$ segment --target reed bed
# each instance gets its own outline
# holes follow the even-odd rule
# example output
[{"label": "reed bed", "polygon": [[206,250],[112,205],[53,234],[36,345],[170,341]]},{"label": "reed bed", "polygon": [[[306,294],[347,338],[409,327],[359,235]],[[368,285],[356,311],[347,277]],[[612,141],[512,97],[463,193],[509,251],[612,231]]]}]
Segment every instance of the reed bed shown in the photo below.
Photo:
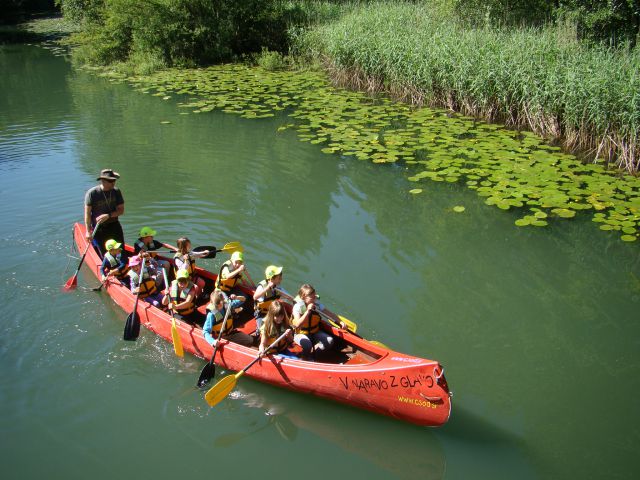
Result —
[{"label": "reed bed", "polygon": [[361,5],[337,20],[310,28],[294,36],[294,52],[308,55],[321,60],[337,83],[376,92],[382,91],[414,104],[444,107],[491,121],[504,122],[508,127],[529,129],[538,134],[560,140],[571,151],[581,151],[631,172],[639,171],[638,132],[640,121],[640,52],[586,47],[575,41],[573,32],[557,26],[539,29],[468,28],[426,5],[400,2]]}]

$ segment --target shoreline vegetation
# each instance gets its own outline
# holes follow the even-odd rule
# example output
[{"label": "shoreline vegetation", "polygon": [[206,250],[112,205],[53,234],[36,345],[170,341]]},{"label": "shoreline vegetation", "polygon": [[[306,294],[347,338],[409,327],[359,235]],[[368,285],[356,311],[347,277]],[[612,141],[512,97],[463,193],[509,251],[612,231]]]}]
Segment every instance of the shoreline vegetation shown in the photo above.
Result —
[{"label": "shoreline vegetation", "polygon": [[576,154],[634,174],[640,170],[639,132],[640,126],[640,50],[635,47],[640,27],[640,3],[636,0],[567,0],[554,2],[513,0],[352,1],[340,2],[306,0],[157,0],[56,0],[65,16],[83,27],[69,38],[77,63],[108,66],[132,74],[146,74],[169,67],[193,67],[233,61],[255,61],[268,68],[319,64],[336,84],[373,93],[383,93],[410,104],[444,108],[515,129],[528,129]]},{"label": "shoreline vegetation", "polygon": [[[640,180],[637,136],[640,119],[640,52],[630,39],[606,47],[566,21],[524,27],[508,23],[494,27],[486,15],[471,15],[463,22],[452,7],[460,4],[473,5],[477,0],[435,0],[429,4],[392,0],[381,2],[351,2],[255,0],[159,0],[154,2],[127,0],[62,0],[63,12],[82,28],[64,41],[73,48],[73,61],[112,81],[127,82],[142,92],[170,99],[174,93],[191,97],[176,105],[198,114],[216,109],[250,118],[266,118],[285,113],[279,132],[293,128],[300,140],[317,144],[323,153],[346,155],[376,163],[402,163],[413,181],[458,182],[475,191],[489,205],[516,212],[515,226],[543,227],[587,209],[601,230],[618,232],[624,242],[636,242],[640,236]],[[560,145],[582,157],[560,152]],[[84,7],[71,14],[68,5]],[[520,0],[486,0],[490,4]],[[422,194],[422,188],[413,188],[409,194]],[[329,81],[347,88],[332,88]]]},{"label": "shoreline vegetation", "polygon": [[530,130],[546,138],[558,141],[570,152],[585,152],[589,158],[601,159],[624,170],[637,173],[640,166],[639,138],[640,114],[640,50],[610,49],[598,45],[586,46],[575,39],[575,30],[570,27],[524,28],[513,29],[491,28],[468,28],[440,19],[429,7],[403,3],[381,3],[362,7],[333,22],[317,26],[299,35],[293,45],[297,52],[319,61],[337,84],[374,93],[381,92],[414,105],[445,108],[491,122],[502,122],[509,128]]}]

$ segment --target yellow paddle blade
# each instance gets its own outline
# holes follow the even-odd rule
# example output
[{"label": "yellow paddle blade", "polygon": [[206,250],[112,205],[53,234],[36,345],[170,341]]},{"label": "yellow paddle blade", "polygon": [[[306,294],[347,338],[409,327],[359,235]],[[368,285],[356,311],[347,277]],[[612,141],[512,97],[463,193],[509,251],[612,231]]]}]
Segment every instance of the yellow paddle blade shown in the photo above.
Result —
[{"label": "yellow paddle blade", "polygon": [[229,252],[233,253],[234,251],[243,252],[243,248],[241,244],[236,241],[226,243],[220,251]]},{"label": "yellow paddle blade", "polygon": [[172,323],[171,332],[174,349],[176,355],[180,357],[184,357],[183,345],[182,347],[181,339],[179,333],[177,329],[176,323],[174,318],[172,318]]},{"label": "yellow paddle blade", "polygon": [[350,332],[355,333],[357,332],[357,328],[358,328],[357,324],[349,319],[341,315],[338,315],[339,319],[347,325],[347,328]]},{"label": "yellow paddle blade", "polygon": [[209,406],[213,407],[227,396],[235,386],[237,382],[237,375],[228,375],[218,382],[212,388],[207,391],[205,395],[205,399]]}]

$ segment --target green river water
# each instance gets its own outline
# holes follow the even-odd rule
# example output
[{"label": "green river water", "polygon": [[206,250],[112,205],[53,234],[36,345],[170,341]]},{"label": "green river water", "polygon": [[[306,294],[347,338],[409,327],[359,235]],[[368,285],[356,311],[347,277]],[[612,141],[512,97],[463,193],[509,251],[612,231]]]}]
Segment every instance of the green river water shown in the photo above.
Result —
[{"label": "green river water", "polygon": [[[68,61],[36,46],[0,47],[0,200],[4,211],[0,234],[2,333],[0,337],[0,457],[6,479],[65,478],[282,478],[296,475],[309,480],[344,477],[361,479],[636,478],[640,473],[640,414],[637,408],[640,389],[640,261],[638,246],[596,229],[585,215],[541,229],[519,229],[512,224],[517,215],[487,206],[474,192],[456,184],[432,183],[425,194],[413,197],[404,167],[376,165],[349,157],[322,154],[318,146],[299,142],[294,132],[275,133],[285,118],[249,120],[218,112],[178,116],[177,98],[166,101],[73,69]],[[104,294],[81,288],[69,294],[59,290],[78,264],[70,255],[72,223],[82,219],[82,199],[101,167],[119,170],[127,209],[122,221],[129,242],[145,224],[159,231],[157,238],[171,243],[186,233],[196,245],[241,241],[247,264],[255,280],[269,263],[285,265],[284,287],[292,292],[304,281],[316,285],[324,303],[360,324],[359,333],[407,353],[442,361],[454,396],[451,420],[443,428],[426,429],[242,378],[232,396],[211,410],[193,386],[204,363],[195,357],[176,358],[170,345],[145,330],[135,344],[121,341],[126,314]],[[97,279],[83,269],[78,285],[94,287]],[[461,215],[450,210],[455,204],[467,207]],[[215,269],[221,259],[200,261]]]}]

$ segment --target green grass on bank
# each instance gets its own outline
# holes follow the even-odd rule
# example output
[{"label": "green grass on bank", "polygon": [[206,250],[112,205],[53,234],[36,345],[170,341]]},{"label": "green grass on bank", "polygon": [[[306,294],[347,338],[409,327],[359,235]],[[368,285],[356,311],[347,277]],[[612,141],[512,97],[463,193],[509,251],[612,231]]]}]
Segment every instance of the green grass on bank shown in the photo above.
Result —
[{"label": "green grass on bank", "polygon": [[466,29],[449,17],[422,4],[399,2],[383,2],[359,6],[338,20],[319,25],[302,33],[298,30],[294,38],[296,52],[322,61],[339,83],[373,90],[381,90],[413,103],[443,106],[472,115],[504,122],[509,126],[528,128],[541,135],[560,138],[568,148],[586,150],[629,171],[639,170],[638,133],[640,122],[640,51],[611,50],[599,47],[586,47],[575,41],[575,33],[561,28],[504,30],[497,28]]}]

